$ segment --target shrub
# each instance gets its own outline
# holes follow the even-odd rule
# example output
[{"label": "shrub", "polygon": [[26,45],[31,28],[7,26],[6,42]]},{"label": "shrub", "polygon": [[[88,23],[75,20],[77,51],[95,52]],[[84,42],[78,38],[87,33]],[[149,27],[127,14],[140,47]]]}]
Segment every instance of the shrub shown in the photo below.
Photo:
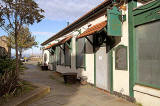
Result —
[{"label": "shrub", "polygon": [[15,94],[17,86],[18,87],[20,87],[20,85],[18,77],[18,73],[16,73],[16,61],[12,59],[5,57],[1,57],[0,60],[0,97],[1,97],[8,94]]}]

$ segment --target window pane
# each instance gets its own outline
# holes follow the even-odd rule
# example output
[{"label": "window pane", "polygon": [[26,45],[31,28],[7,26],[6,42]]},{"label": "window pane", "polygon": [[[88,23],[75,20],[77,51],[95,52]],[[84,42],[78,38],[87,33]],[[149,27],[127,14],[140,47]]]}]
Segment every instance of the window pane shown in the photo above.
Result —
[{"label": "window pane", "polygon": [[[64,59],[64,50],[62,50],[61,48],[61,65],[64,65],[65,64]],[[64,49],[64,45],[62,45],[60,46]]]},{"label": "window pane", "polygon": [[60,49],[61,51],[60,47],[57,47],[57,64],[60,65],[61,63],[61,61],[60,56],[61,58]]},{"label": "window pane", "polygon": [[85,53],[84,55],[85,45],[85,38],[80,38],[82,39],[78,39],[77,42],[77,50],[76,59],[76,63],[77,67],[84,67],[85,66],[84,61],[84,57]]},{"label": "window pane", "polygon": [[160,21],[156,21],[158,22],[151,23],[144,25],[143,25],[136,27],[136,31],[137,47],[137,79],[140,83],[141,82],[154,85],[160,85],[160,45],[160,32],[159,34],[160,26]]},{"label": "window pane", "polygon": [[[65,46],[65,65],[70,66],[71,64],[71,54],[70,49],[66,43]],[[68,43],[69,45],[71,44],[69,43]]]}]

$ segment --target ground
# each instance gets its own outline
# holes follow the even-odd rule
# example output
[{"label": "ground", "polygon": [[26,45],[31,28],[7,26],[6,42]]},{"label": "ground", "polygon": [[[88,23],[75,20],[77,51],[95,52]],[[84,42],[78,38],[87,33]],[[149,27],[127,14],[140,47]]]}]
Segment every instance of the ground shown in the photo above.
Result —
[{"label": "ground", "polygon": [[58,74],[56,72],[50,71],[41,71],[40,67],[37,66],[37,62],[30,62],[26,64],[26,65],[28,69],[25,71],[23,76],[22,77],[23,79],[34,83],[38,83],[52,87],[51,88],[51,92],[43,98],[29,105],[30,106],[137,106],[134,104],[129,102],[115,96],[111,95],[108,93],[98,89],[90,85],[85,85],[85,86],[78,84],[80,83],[69,85],[71,84],[64,84],[63,78]]}]

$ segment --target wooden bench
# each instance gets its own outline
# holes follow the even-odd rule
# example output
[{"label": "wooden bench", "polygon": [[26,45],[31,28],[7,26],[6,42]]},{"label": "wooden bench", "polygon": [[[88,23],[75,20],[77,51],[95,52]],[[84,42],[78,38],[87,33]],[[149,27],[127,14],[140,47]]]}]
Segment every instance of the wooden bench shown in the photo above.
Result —
[{"label": "wooden bench", "polygon": [[76,83],[77,77],[77,73],[62,73],[64,80],[65,83]]},{"label": "wooden bench", "polygon": [[41,65],[41,69],[44,70],[48,70],[48,66],[44,65]]}]

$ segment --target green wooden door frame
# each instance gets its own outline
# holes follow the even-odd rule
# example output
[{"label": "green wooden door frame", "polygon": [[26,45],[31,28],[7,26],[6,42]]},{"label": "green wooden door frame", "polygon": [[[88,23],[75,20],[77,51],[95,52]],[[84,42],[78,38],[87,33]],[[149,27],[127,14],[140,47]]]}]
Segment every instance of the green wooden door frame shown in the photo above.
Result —
[{"label": "green wooden door frame", "polygon": [[128,28],[129,32],[129,93],[131,97],[134,97],[134,93],[133,89],[135,82],[135,78],[136,74],[135,76],[136,68],[136,51],[135,44],[136,46],[135,41],[136,41],[135,34],[134,22],[133,15],[133,10],[136,6],[137,8],[137,1],[135,0],[131,0],[133,1],[129,1],[128,6],[128,19],[129,23],[128,21],[129,28],[128,26],[129,30]]},{"label": "green wooden door frame", "polygon": [[110,77],[110,93],[113,93],[113,51],[111,49],[109,52],[109,63]]}]

